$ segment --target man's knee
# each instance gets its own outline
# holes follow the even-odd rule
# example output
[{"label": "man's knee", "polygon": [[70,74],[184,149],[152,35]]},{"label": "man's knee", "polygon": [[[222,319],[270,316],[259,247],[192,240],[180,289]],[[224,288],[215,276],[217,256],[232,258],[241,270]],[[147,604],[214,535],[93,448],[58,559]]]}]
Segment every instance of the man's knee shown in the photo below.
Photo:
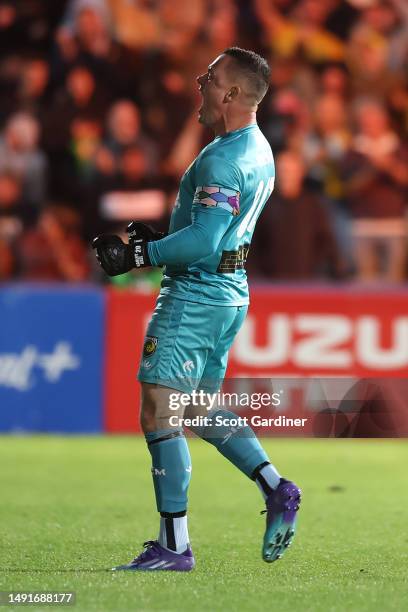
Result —
[{"label": "man's knee", "polygon": [[178,416],[182,417],[182,414],[179,415],[177,411],[170,410],[170,401],[169,397],[175,390],[149,383],[142,383],[142,397],[140,419],[141,427],[144,433],[149,433],[160,430],[165,429],[179,428],[169,420],[171,416]]},{"label": "man's knee", "polygon": [[140,415],[140,420],[141,428],[144,433],[150,433],[156,431],[157,429],[155,414],[155,412],[144,408],[142,403],[142,407]]},{"label": "man's knee", "polygon": [[144,433],[149,433],[157,430],[156,422],[157,404],[153,388],[156,386],[149,383],[141,383],[141,402],[140,421],[141,427]]}]

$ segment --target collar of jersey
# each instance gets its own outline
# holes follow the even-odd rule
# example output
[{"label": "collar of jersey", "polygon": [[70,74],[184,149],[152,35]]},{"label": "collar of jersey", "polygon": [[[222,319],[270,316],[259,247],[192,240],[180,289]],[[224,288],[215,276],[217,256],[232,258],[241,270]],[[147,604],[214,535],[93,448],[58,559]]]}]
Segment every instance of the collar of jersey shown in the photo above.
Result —
[{"label": "collar of jersey", "polygon": [[216,139],[220,138],[224,138],[248,131],[257,127],[258,127],[258,123],[251,123],[251,124],[233,131],[228,132],[222,135],[217,136]]}]

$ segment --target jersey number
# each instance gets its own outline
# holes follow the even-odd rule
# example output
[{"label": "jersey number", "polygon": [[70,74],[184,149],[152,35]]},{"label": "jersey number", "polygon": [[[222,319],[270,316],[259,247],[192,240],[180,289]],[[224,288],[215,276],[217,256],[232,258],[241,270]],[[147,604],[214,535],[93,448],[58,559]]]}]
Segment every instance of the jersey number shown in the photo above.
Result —
[{"label": "jersey number", "polygon": [[265,187],[264,181],[260,181],[252,205],[239,226],[237,231],[237,235],[240,239],[246,231],[253,232],[256,222],[263,207],[273,191],[274,185],[274,177],[270,177]]}]

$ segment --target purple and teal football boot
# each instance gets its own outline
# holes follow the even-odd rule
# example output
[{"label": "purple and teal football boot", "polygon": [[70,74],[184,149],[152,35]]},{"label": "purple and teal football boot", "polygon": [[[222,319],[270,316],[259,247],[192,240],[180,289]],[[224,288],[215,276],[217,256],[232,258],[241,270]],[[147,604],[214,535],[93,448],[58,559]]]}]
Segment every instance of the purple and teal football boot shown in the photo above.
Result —
[{"label": "purple and teal football boot", "polygon": [[188,546],[185,552],[181,554],[175,553],[161,546],[158,541],[148,541],[143,544],[146,549],[130,563],[112,568],[112,571],[121,571],[125,570],[132,571],[160,571],[164,570],[171,571],[189,571],[193,569],[195,565],[195,560],[190,546]]},{"label": "purple and teal football boot", "polygon": [[270,493],[266,500],[266,509],[261,513],[266,513],[266,529],[263,542],[262,554],[263,560],[269,563],[281,558],[287,548],[291,545],[293,537],[295,533],[296,525],[297,512],[299,508],[301,496],[301,491],[294,483],[281,478],[280,483],[277,488]]}]

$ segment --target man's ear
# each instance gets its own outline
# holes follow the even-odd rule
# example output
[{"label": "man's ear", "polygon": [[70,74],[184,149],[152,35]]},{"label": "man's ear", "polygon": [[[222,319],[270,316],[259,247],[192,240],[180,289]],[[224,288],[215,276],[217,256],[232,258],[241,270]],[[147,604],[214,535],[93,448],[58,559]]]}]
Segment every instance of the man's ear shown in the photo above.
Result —
[{"label": "man's ear", "polygon": [[240,87],[236,86],[233,86],[225,96],[224,98],[224,102],[230,102],[237,98],[240,92]]}]

